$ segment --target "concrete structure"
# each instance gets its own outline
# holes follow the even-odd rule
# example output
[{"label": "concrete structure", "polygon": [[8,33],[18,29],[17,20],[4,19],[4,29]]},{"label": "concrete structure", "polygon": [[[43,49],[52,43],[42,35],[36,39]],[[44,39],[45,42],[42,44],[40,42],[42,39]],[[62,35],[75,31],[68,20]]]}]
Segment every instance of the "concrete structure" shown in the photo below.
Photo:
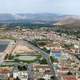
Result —
[{"label": "concrete structure", "polygon": [[21,80],[28,80],[28,75],[27,71],[18,71],[14,70],[13,73],[13,78],[17,78],[17,77]]}]

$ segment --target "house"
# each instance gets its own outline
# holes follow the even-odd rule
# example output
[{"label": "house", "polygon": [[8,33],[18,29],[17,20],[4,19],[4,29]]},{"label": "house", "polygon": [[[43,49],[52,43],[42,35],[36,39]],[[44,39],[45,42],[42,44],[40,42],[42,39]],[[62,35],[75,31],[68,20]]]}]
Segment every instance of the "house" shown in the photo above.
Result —
[{"label": "house", "polygon": [[16,80],[17,76],[20,80],[28,80],[28,72],[26,71],[22,71],[14,70],[13,73],[13,78],[15,78]]},{"label": "house", "polygon": [[12,72],[13,68],[9,67],[0,67],[0,80],[7,80],[8,78],[8,76],[9,78]]},{"label": "house", "polygon": [[63,75],[62,80],[77,80],[75,76],[64,76]]},{"label": "house", "polygon": [[40,78],[44,78],[46,80],[50,80],[50,78],[52,75],[50,68],[48,65],[38,64],[33,64],[34,77],[36,79]]}]

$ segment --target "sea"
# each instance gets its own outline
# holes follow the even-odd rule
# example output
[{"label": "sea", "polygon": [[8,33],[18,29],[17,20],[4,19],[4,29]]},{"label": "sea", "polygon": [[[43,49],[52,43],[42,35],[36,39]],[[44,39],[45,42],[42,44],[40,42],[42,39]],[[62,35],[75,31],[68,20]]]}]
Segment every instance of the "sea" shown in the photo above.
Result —
[{"label": "sea", "polygon": [[3,52],[7,47],[9,42],[7,41],[0,41],[0,52]]}]

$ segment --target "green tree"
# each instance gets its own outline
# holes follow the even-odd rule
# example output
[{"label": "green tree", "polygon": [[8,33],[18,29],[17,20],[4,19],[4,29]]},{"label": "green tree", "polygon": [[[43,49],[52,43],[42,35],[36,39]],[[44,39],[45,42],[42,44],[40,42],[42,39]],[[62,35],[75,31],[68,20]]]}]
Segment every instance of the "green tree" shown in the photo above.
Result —
[{"label": "green tree", "polygon": [[40,78],[37,80],[46,80],[44,78]]}]

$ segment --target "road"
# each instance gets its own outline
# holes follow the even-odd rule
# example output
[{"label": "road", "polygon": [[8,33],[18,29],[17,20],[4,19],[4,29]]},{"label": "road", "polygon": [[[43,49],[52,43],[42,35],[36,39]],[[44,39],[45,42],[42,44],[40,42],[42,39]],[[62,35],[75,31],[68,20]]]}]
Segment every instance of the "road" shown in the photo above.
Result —
[{"label": "road", "polygon": [[34,75],[33,77],[34,74],[32,64],[28,64],[28,71],[27,69],[28,73],[28,80],[34,80]]}]

